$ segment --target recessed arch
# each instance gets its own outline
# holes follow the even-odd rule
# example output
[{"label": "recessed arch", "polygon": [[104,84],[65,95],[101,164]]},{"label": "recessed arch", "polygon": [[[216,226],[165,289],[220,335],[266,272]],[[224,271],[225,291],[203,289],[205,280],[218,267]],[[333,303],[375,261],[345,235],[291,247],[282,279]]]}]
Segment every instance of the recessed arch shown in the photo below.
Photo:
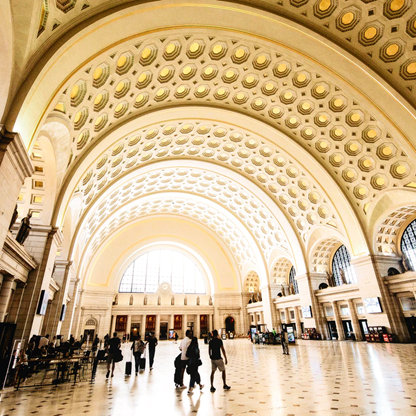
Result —
[{"label": "recessed arch", "polygon": [[[322,174],[322,170],[311,157],[299,152],[299,147],[294,143],[278,133],[266,125],[257,122],[244,116],[233,113],[229,113],[232,114],[239,126],[250,126],[250,132],[254,129],[258,132],[272,140],[281,141],[279,142],[285,141],[284,147],[287,149],[288,153],[296,152],[298,159],[301,158],[303,162],[308,168],[299,166],[298,170],[304,172],[311,172],[314,178]],[[91,153],[79,163],[86,167],[80,169],[78,165],[75,175],[70,182],[66,182],[65,187],[61,194],[59,199],[60,205],[56,212],[56,220],[59,224],[64,213],[64,208],[68,201],[71,195],[71,189],[76,189],[78,182],[83,180],[81,172],[89,172],[89,170],[97,165],[101,159],[100,154],[106,151],[112,153],[117,146],[115,141],[110,140],[111,145],[104,146],[103,142],[98,143],[93,152],[95,156]],[[355,217],[353,216],[351,208],[346,201],[346,206],[338,202],[336,208],[331,206],[331,212],[338,212],[343,216],[348,218],[349,224],[348,231],[352,240],[352,245],[355,249],[356,252],[361,252],[366,251],[364,237],[361,231],[359,231],[359,225]],[[318,186],[321,190],[321,187],[325,187],[325,191],[331,194],[331,199],[326,199],[327,204],[337,193],[340,197],[339,202],[346,199],[326,173],[325,173]],[[167,124],[166,117],[167,113],[156,112],[144,117],[142,120],[148,125],[147,131],[152,130],[150,127],[162,114]],[[124,135],[126,140],[135,135],[131,133],[129,125],[127,123],[111,135],[116,141],[116,138]],[[226,118],[226,111],[224,110],[219,111],[214,109],[204,109],[205,114],[212,114],[213,119],[221,121]],[[181,109],[169,110],[170,118],[172,120],[177,120],[175,115],[181,113]],[[193,113],[197,114],[200,109],[196,108],[183,110],[190,114],[190,117]],[[239,169],[230,165],[232,171],[227,175],[234,174],[241,171]],[[305,212],[297,206],[296,208],[295,215],[297,211],[299,216],[306,215],[301,213]],[[224,165],[227,166],[226,162],[222,162],[219,160],[215,161],[216,166]],[[256,182],[259,184],[256,188],[265,189],[265,185],[260,182]],[[354,234],[351,227],[352,224],[356,224],[358,228]],[[179,166],[183,165],[184,163],[189,164],[191,161],[184,162],[184,159],[180,159]],[[299,192],[305,192],[299,188],[298,195],[299,202],[303,199]],[[187,122],[193,118],[189,117],[182,121],[183,124],[189,123]],[[210,119],[206,119],[201,122],[207,124]],[[290,214],[286,214],[286,217],[293,218],[291,214]],[[340,224],[341,229],[345,230],[344,225]],[[269,195],[273,195],[273,192],[268,190]],[[331,218],[327,217],[327,221],[332,222]],[[289,179],[290,177],[285,170],[285,174]],[[242,178],[242,174],[238,174],[239,179]],[[199,157],[193,157],[193,159],[202,159]],[[245,177],[249,174],[243,171]],[[299,177],[294,180],[299,182]],[[308,183],[312,183],[312,179],[310,179]],[[307,223],[307,219],[306,216],[304,222]],[[301,267],[297,267],[297,270],[301,270]],[[326,212],[321,215],[327,216]],[[229,128],[227,130],[229,135],[230,133]],[[128,145],[124,150],[128,150]],[[290,160],[295,160],[291,156]],[[209,158],[205,161],[210,162]],[[290,206],[285,210],[288,213],[288,209]],[[298,221],[295,217],[295,223]],[[177,159],[174,155],[173,159]],[[115,180],[119,180],[117,176]],[[297,182],[296,186],[300,186]],[[296,229],[298,229],[298,225],[296,225]],[[307,159],[302,159],[304,156]],[[202,161],[197,162],[202,164]],[[117,158],[119,156],[113,156]],[[130,172],[134,170],[133,168]],[[91,174],[95,171],[93,170]]]}]

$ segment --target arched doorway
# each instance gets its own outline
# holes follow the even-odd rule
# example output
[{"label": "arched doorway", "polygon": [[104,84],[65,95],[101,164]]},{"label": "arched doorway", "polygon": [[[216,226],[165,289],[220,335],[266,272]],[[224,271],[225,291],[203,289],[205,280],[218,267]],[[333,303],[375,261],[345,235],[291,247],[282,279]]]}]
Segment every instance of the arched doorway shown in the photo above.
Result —
[{"label": "arched doorway", "polygon": [[227,333],[230,332],[234,333],[235,329],[235,321],[233,317],[230,316],[226,318],[225,323],[226,331]]}]

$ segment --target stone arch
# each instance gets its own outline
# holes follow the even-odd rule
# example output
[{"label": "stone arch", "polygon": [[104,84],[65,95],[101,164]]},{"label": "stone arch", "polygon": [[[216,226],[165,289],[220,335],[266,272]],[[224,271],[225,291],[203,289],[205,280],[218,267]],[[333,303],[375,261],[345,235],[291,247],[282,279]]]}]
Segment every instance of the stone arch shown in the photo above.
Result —
[{"label": "stone arch", "polygon": [[[59,223],[61,219],[64,212],[62,209],[66,206],[67,202],[71,195],[71,189],[76,189],[79,183],[82,189],[88,190],[88,195],[84,196],[84,200],[93,203],[91,198],[95,198],[93,195],[95,191],[91,189],[93,189],[93,185],[90,185],[87,181],[84,186],[81,184],[93,175],[95,171],[95,166],[100,163],[101,157],[99,152],[106,151],[110,151],[110,158],[112,150],[110,149],[119,148],[116,144],[108,149],[108,146],[104,146],[102,141],[97,148],[97,152],[95,152],[96,157],[88,156],[88,160],[86,159],[81,162],[85,165],[84,172],[87,172],[82,179],[80,172],[75,176],[71,182],[66,184],[66,190],[62,191],[60,198],[60,202],[61,208],[56,210],[56,221]],[[337,225],[343,230],[346,230],[346,226],[344,229],[344,222],[347,221],[350,225],[354,224],[359,227],[357,220],[352,214],[351,210],[348,206],[343,206],[343,204],[337,204],[337,208],[331,208],[330,211],[323,209],[321,213],[316,215],[314,219],[311,219],[312,222],[316,220],[316,218],[321,218],[320,215],[321,215],[327,218],[324,220],[330,223],[335,220],[330,216],[329,212],[333,212],[334,214],[338,211],[341,215],[341,210],[343,219],[342,222]],[[303,208],[293,207],[293,213],[289,203],[289,205],[284,209],[286,213],[286,218],[291,218],[291,221],[294,221],[296,225],[295,226],[298,231],[300,226],[301,227],[305,226],[301,224],[309,224],[307,227],[311,225],[309,223],[307,218],[303,219],[302,215],[307,215],[307,213],[303,214]],[[354,241],[354,246],[357,252],[361,252],[366,249],[365,247],[365,243],[362,237],[362,233],[357,227],[353,233],[351,225],[348,229],[350,233],[349,237]],[[328,177],[326,176],[324,183],[321,183],[322,186],[325,185],[325,190],[328,192],[333,190],[334,195],[339,191],[334,185],[329,179],[327,182]],[[118,130],[118,135],[127,133],[125,140],[130,139],[131,137],[130,129],[126,124],[125,129],[123,127],[119,132]],[[304,162],[308,165],[308,169],[311,169],[313,166],[313,164],[310,157]],[[220,163],[226,166],[228,165],[224,162],[222,162],[219,160],[212,160],[212,162],[209,158],[205,161],[212,163]],[[247,123],[248,119],[243,117],[241,118],[234,114],[233,117],[235,117],[243,123]],[[306,192],[300,189],[296,191],[299,196],[299,202],[303,204],[301,195],[300,197],[300,192]],[[276,199],[276,195],[270,190],[266,189],[269,195]],[[273,134],[273,129],[266,128],[267,132],[271,135],[276,134],[275,130]],[[111,179],[114,183],[114,180],[119,180],[120,177],[123,178],[123,174],[118,174],[120,175],[116,175],[115,179]],[[231,171],[235,172],[239,172],[238,168],[231,166],[230,165]],[[160,115],[158,114],[153,114],[149,116],[151,120]],[[258,182],[261,189],[265,190],[265,184],[261,184],[261,182]],[[179,165],[183,163],[186,159],[180,159],[180,162],[175,162]],[[332,198],[324,199],[329,205]],[[291,212],[299,217],[293,219]],[[259,123],[259,129],[266,127]],[[299,178],[295,179],[296,186],[299,186],[296,181],[299,181]],[[196,155],[195,160],[202,159]],[[280,202],[278,198],[277,199],[278,204],[285,205]],[[88,166],[94,167],[93,168],[92,172],[90,172],[91,168],[88,168]],[[251,125],[255,126],[255,122],[251,121]],[[314,176],[318,175],[318,171],[314,172]],[[344,197],[339,193],[341,201]],[[301,231],[302,235],[305,233],[306,229]],[[290,142],[286,142],[288,147],[291,145]],[[113,173],[110,174],[109,170],[106,174],[111,176]],[[134,170],[130,169],[130,173],[127,173],[130,175]],[[304,172],[306,168],[299,168]],[[107,183],[103,189],[106,189],[107,185],[108,187]],[[298,267],[299,271],[303,267]],[[248,175],[245,171],[244,174],[246,176]],[[206,113],[209,113],[209,110],[206,110]],[[78,168],[77,171],[83,171]],[[309,201],[305,204],[311,204]],[[186,111],[190,112],[193,110],[188,110]],[[108,156],[106,156],[108,164]],[[203,159],[197,163],[201,163]],[[175,159],[179,158],[176,155]],[[284,197],[285,200],[289,197]],[[230,133],[227,128],[228,134]],[[151,130],[149,127],[147,130]],[[189,154],[188,157],[192,157]],[[114,169],[118,169],[116,166]],[[292,181],[290,185],[292,187]],[[118,158],[117,154],[115,157]],[[195,109],[196,113],[198,111]],[[100,149],[98,152],[98,147]],[[185,163],[190,163],[190,161]],[[97,194],[99,195],[101,191]],[[224,117],[224,114],[221,115]],[[276,209],[273,210],[276,212]],[[266,134],[266,130],[264,133]],[[128,146],[126,150],[128,150]],[[344,217],[345,213],[346,217]],[[283,137],[280,138],[283,139]],[[293,141],[292,144],[293,147]],[[289,198],[292,199],[292,197]],[[332,226],[329,227],[332,228]]]},{"label": "stone arch", "polygon": [[257,273],[253,270],[252,270],[247,273],[247,274],[244,279],[243,288],[244,292],[251,293],[258,293],[260,290],[260,279]]},{"label": "stone arch", "polygon": [[395,190],[381,197],[377,203],[376,207],[371,214],[369,225],[373,253],[377,255],[400,256],[401,252],[400,243],[402,234],[405,228],[416,216],[416,206],[413,194],[410,190]]},{"label": "stone arch", "polygon": [[[83,278],[82,287],[87,288],[95,287],[104,292],[116,293],[118,283],[126,269],[142,249],[159,244],[165,244],[176,246],[178,250],[185,250],[186,254],[192,253],[194,260],[201,265],[201,269],[205,269],[204,263],[209,271],[207,277],[212,294],[224,288],[232,292],[241,293],[241,277],[236,264],[224,244],[219,241],[217,236],[205,228],[190,220],[178,218],[172,221],[173,217],[150,217],[135,220],[114,232],[112,237],[111,244],[106,244],[93,256],[89,262],[83,262],[82,267],[77,273]],[[140,229],[140,239],[136,238]]]},{"label": "stone arch", "polygon": [[49,225],[52,217],[57,191],[57,180],[56,175],[57,169],[55,157],[51,141],[47,134],[41,134],[36,140],[30,153],[30,158],[34,168],[34,172],[32,176],[27,178],[22,186],[18,200],[19,217],[21,218],[27,215],[28,211],[32,213],[32,224],[38,224]]},{"label": "stone arch", "polygon": [[331,262],[333,255],[338,248],[344,244],[338,239],[333,237],[323,239],[315,243],[310,253],[310,271],[318,273],[331,273]]},{"label": "stone arch", "polygon": [[291,269],[293,266],[292,261],[285,257],[281,257],[276,260],[271,270],[271,278],[270,276],[271,283],[288,285],[289,274]]}]

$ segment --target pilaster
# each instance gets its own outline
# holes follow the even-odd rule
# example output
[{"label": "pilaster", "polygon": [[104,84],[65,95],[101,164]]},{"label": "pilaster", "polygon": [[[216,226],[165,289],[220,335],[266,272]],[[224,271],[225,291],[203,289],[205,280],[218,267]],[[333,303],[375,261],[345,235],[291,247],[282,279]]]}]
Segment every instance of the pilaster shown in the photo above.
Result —
[{"label": "pilaster", "polygon": [[[26,339],[34,334],[39,334],[43,320],[43,316],[36,314],[36,311],[42,290],[48,291],[52,272],[58,246],[62,243],[62,236],[56,227],[36,227],[32,233],[28,237],[30,244],[28,245],[31,249],[25,246],[26,250],[35,258],[39,265],[37,269],[29,273],[26,290],[22,301],[20,313],[17,321],[16,338],[21,338]],[[36,240],[36,244],[32,243]]]},{"label": "pilaster", "polygon": [[354,267],[358,279],[360,294],[363,299],[367,298],[378,297],[382,306],[382,313],[370,314],[367,313],[368,326],[385,326],[389,332],[397,335],[399,340],[403,342],[408,341],[409,337],[407,329],[402,319],[393,299],[394,295],[390,294],[388,287],[384,282],[385,272],[390,262],[386,262],[386,256],[362,256],[352,259],[351,263]]},{"label": "pilaster", "polygon": [[9,227],[10,223],[18,197],[20,190],[26,178],[32,176],[34,170],[21,138],[19,134],[6,131],[3,125],[0,125],[0,219],[0,250],[2,249]]}]

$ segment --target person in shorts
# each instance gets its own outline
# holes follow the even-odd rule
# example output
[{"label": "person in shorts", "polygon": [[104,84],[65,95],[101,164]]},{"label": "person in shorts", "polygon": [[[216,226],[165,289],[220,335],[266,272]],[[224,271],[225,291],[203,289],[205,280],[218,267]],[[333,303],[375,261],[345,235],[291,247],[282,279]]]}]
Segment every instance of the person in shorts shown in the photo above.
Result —
[{"label": "person in shorts", "polygon": [[108,355],[107,356],[107,369],[106,378],[108,378],[110,374],[110,368],[112,362],[112,366],[111,377],[115,376],[114,375],[114,373],[115,365],[114,356],[117,352],[119,348],[121,343],[120,338],[117,337],[117,332],[113,332],[113,338],[112,338],[108,341],[107,350]]},{"label": "person in shorts", "polygon": [[[209,343],[209,355],[211,359],[211,370],[212,370],[210,379],[211,381],[211,387],[210,391],[215,392],[216,390],[213,384],[215,371],[218,369],[222,373],[223,385],[224,390],[230,390],[231,387],[226,384],[226,375],[225,366],[228,362],[222,340],[218,338],[218,331],[214,330],[212,334],[214,336]],[[221,352],[224,356],[224,360],[222,359]]]}]

